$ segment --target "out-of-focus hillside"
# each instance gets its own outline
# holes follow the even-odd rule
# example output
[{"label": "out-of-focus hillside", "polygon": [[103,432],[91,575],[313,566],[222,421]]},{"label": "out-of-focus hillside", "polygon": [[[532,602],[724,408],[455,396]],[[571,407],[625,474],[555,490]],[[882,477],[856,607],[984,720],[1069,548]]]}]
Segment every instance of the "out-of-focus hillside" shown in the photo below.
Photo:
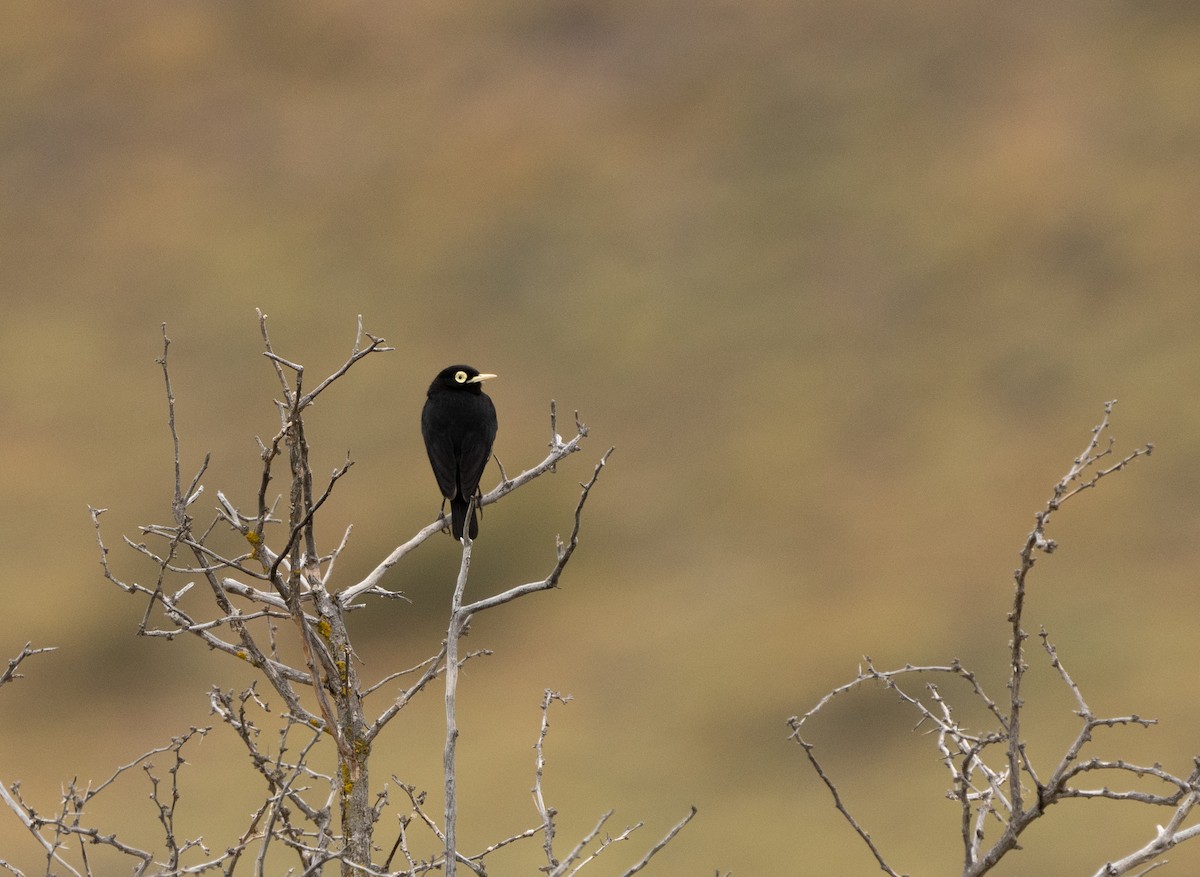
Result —
[{"label": "out-of-focus hillside", "polygon": [[[257,487],[256,436],[274,433],[273,376],[261,353],[255,307],[269,314],[276,350],[323,376],[348,354],[358,316],[397,351],[362,363],[314,412],[310,436],[322,470],[356,459],[329,508],[328,541],[355,524],[342,575],[351,583],[435,514],[438,498],[416,427],[425,387],[439,367],[461,360],[501,375],[490,389],[502,419],[496,450],[510,473],[544,455],[551,397],[593,428],[587,456],[487,512],[472,571],[478,593],[544,574],[582,478],[606,446],[617,449],[588,509],[582,544],[561,589],[477,621],[470,643],[497,653],[470,666],[462,689],[463,833],[474,844],[535,822],[528,796],[539,697],[548,686],[577,696],[555,719],[548,792],[564,815],[563,837],[581,836],[608,807],[655,839],[695,803],[700,817],[657,861],[660,873],[859,874],[874,867],[786,736],[785,720],[852,675],[864,652],[884,665],[964,658],[1002,692],[1010,575],[1023,534],[1112,397],[1121,450],[1152,439],[1158,451],[1053,521],[1063,550],[1037,567],[1029,624],[1045,624],[1097,711],[1160,716],[1163,726],[1111,744],[1189,770],[1198,702],[1189,680],[1197,602],[1200,424],[1200,10],[1185,2],[1079,4],[595,2],[523,0],[501,4],[12,2],[0,8],[0,545],[4,556],[2,658],[28,641],[61,647],[0,693],[0,777],[49,810],[64,779],[104,780],[115,766],[209,717],[207,690],[250,678],[195,642],[136,639],[143,607],[103,581],[86,506],[101,506],[118,573],[149,576],[118,538],[169,514],[171,463],[160,371],[160,323],[167,322],[186,471],[212,452],[206,487],[246,501]],[[905,873],[954,872],[957,826],[933,745],[883,695],[848,701],[819,726],[849,800]],[[369,677],[428,656],[439,644],[457,556],[448,538],[423,549],[389,581],[414,603],[374,603],[355,620]],[[1149,837],[1155,821],[1083,802],[1051,818],[1004,873],[1084,873]],[[254,798],[238,747],[220,727],[192,755],[190,826],[241,826]],[[435,694],[378,747],[375,775],[437,786],[441,733]],[[1053,721],[1035,761],[1061,745],[1073,704],[1043,665],[1028,694]],[[140,776],[111,805],[114,825],[152,823]],[[0,812],[0,857],[29,868],[36,857],[14,818]],[[1200,850],[1181,849],[1172,864],[1200,863]]]}]

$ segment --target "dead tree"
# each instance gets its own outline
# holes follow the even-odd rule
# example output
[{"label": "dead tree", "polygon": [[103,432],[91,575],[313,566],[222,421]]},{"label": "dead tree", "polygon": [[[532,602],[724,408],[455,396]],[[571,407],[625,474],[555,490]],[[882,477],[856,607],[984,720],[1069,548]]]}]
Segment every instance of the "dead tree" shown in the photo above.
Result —
[{"label": "dead tree", "polygon": [[[1036,768],[1023,722],[1025,709],[1022,687],[1027,670],[1026,602],[1033,568],[1040,554],[1051,554],[1058,545],[1046,535],[1051,518],[1067,503],[1154,449],[1150,443],[1122,457],[1115,456],[1113,439],[1106,435],[1115,401],[1107,403],[1102,421],[1093,429],[1088,444],[1057,483],[1021,547],[1019,567],[1015,570],[1013,600],[1007,619],[1011,632],[1006,658],[1008,697],[997,700],[985,691],[976,674],[955,659],[944,665],[878,669],[867,656],[854,679],[829,691],[808,712],[790,719],[791,736],[803,749],[812,768],[831,793],[835,805],[887,875],[901,877],[867,830],[853,814],[837,785],[818,758],[815,745],[803,736],[810,722],[836,698],[875,682],[916,712],[920,726],[933,730],[940,759],[949,773],[949,797],[959,804],[964,877],[980,877],[1019,847],[1021,836],[1055,804],[1071,799],[1104,799],[1152,807],[1162,814],[1146,843],[1122,858],[1098,864],[1094,877],[1120,877],[1158,859],[1164,852],[1200,834],[1200,825],[1187,823],[1200,797],[1200,757],[1194,758],[1187,771],[1171,772],[1158,763],[1146,765],[1085,755],[1094,735],[1119,726],[1151,727],[1157,722],[1134,714],[1111,716],[1096,715],[1066,668],[1045,629],[1038,634],[1044,656],[1070,693],[1079,721],[1076,735],[1048,772]],[[935,677],[950,677],[963,681],[971,699],[990,718],[990,726],[972,730],[956,719],[956,710]],[[1136,783],[1150,779],[1158,783],[1158,790],[1142,791]],[[914,686],[925,679],[923,695]]]},{"label": "dead tree", "polygon": [[[137,634],[169,640],[197,640],[213,652],[248,663],[281,709],[272,709],[257,683],[237,693],[215,686],[209,695],[214,714],[241,740],[267,793],[238,838],[218,844],[184,836],[175,821],[185,746],[212,729],[195,727],[118,769],[106,783],[82,789],[69,785],[56,812],[41,813],[21,797],[18,784],[0,788],[4,803],[22,820],[45,855],[47,873],[105,873],[86,852],[96,846],[133,861],[135,874],[284,873],[282,862],[291,859],[289,874],[317,875],[334,866],[343,875],[417,875],[438,869],[451,876],[460,865],[482,876],[486,857],[515,842],[541,834],[550,875],[572,874],[638,826],[615,838],[599,834],[610,813],[561,860],[554,849],[555,813],[542,796],[543,749],[550,703],[568,698],[546,692],[534,774],[537,824],[472,854],[459,850],[456,835],[456,684],[460,665],[483,652],[462,653],[459,639],[473,618],[489,609],[556,586],[577,546],[585,504],[613,449],[601,455],[579,493],[568,539],[558,541],[555,561],[544,576],[472,602],[463,602],[473,545],[465,538],[447,633],[440,651],[415,667],[364,683],[345,619],[352,611],[367,611],[363,598],[401,596],[382,585],[387,572],[447,525],[441,515],[395,549],[359,582],[343,583],[334,574],[350,537],[348,529],[329,543],[320,528],[322,508],[354,464],[347,456],[324,481],[315,477],[305,425],[313,404],[364,359],[392,349],[359,326],[351,351],[340,367],[310,387],[303,365],[274,351],[264,315],[258,314],[265,354],[278,385],[278,431],[268,440],[257,440],[262,469],[245,508],[217,489],[211,518],[198,522],[209,456],[186,478],[168,358],[171,343],[164,324],[161,366],[174,459],[169,522],[143,525],[140,538],[123,540],[153,571],[143,582],[115,572],[101,526],[102,507],[90,509],[105,578],[120,589],[145,599]],[[446,721],[444,760],[445,806],[440,822],[424,807],[424,793],[396,780],[409,805],[389,830],[400,834],[387,856],[375,833],[389,800],[386,785],[373,786],[370,770],[373,743],[403,708],[439,678],[444,682]],[[159,849],[143,849],[87,823],[86,803],[139,766],[149,777],[164,841]],[[501,482],[477,501],[491,505],[550,471],[580,449],[589,432],[576,415],[573,435],[561,437],[552,401],[550,452],[539,462],[511,478],[501,470]],[[409,841],[417,828],[436,837],[441,853],[422,859]],[[627,874],[638,870],[693,817],[694,809]],[[165,779],[151,765],[150,758],[165,753],[174,761]],[[0,685],[12,678],[18,665],[37,651],[26,648],[11,664]],[[399,681],[404,687],[385,705],[368,707]],[[285,484],[281,497],[271,494],[276,480]],[[274,746],[263,728],[275,725]],[[22,873],[0,858],[0,868]]]}]

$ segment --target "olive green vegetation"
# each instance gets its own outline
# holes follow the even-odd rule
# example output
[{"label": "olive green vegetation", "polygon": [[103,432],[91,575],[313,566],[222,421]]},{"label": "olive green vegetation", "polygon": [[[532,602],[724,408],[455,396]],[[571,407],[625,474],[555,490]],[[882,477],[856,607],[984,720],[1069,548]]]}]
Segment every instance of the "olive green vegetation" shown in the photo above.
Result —
[{"label": "olive green vegetation", "polygon": [[[439,498],[417,427],[424,391],[437,369],[460,360],[501,376],[488,387],[501,417],[496,451],[510,474],[544,455],[550,398],[593,428],[587,454],[486,512],[469,588],[476,594],[546,574],[581,480],[609,444],[617,449],[589,504],[581,545],[561,588],[477,619],[468,644],[497,654],[471,663],[460,687],[460,837],[474,847],[535,823],[528,792],[543,687],[577,696],[553,712],[546,791],[568,843],[615,806],[614,828],[645,818],[640,848],[697,805],[701,815],[658,860],[658,873],[863,874],[875,868],[791,743],[784,722],[853,674],[863,652],[883,666],[961,658],[1002,698],[1010,569],[1037,510],[1113,397],[1119,450],[1152,439],[1159,450],[1056,516],[1050,530],[1063,549],[1034,570],[1028,625],[1045,624],[1097,712],[1160,716],[1159,729],[1105,734],[1097,754],[1143,758],[1186,773],[1195,750],[1195,673],[1200,357],[1200,6],[1182,2],[1071,4],[688,2],[73,4],[29,0],[0,8],[0,291],[0,480],[7,658],[27,640],[61,647],[0,693],[0,776],[48,811],[64,779],[94,780],[194,724],[208,724],[207,688],[245,684],[250,669],[190,642],[135,638],[143,605],[102,581],[86,504],[102,506],[114,567],[129,579],[153,576],[118,539],[169,515],[171,460],[159,370],[160,322],[169,327],[185,472],[213,453],[205,488],[247,503],[257,484],[256,436],[275,432],[273,375],[261,355],[254,308],[269,313],[276,350],[323,376],[348,354],[358,316],[397,351],[365,361],[313,410],[309,431],[319,473],[356,460],[327,509],[326,548],[355,524],[338,576],[349,584],[436,513]],[[813,731],[847,797],[900,871],[954,873],[958,819],[932,742],[883,694],[862,695],[836,706]],[[414,603],[373,602],[355,620],[366,680],[431,655],[442,636],[457,554],[448,537],[422,549],[388,579]],[[1082,802],[1053,810],[1001,873],[1084,873],[1149,838],[1160,815]],[[224,844],[262,793],[230,733],[219,727],[190,752],[178,832]],[[440,698],[433,692],[376,745],[372,774],[438,788]],[[1072,732],[1071,701],[1036,655],[1029,685],[1035,759],[1044,766]],[[154,837],[154,814],[140,773],[96,800],[96,820]],[[15,819],[0,813],[0,850],[16,864],[36,860]],[[629,845],[605,854],[615,874],[642,854]],[[1172,864],[1200,863],[1200,850],[1182,847]]]}]

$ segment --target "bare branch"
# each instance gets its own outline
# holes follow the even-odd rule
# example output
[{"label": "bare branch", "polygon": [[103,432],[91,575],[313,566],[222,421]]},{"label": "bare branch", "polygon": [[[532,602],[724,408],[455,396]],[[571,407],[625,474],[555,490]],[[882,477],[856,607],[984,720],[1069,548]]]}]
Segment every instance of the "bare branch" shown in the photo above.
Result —
[{"label": "bare branch", "polygon": [[1164,853],[1184,842],[1200,835],[1200,825],[1192,825],[1186,828],[1181,827],[1200,799],[1200,760],[1197,760],[1197,767],[1189,779],[1190,789],[1178,804],[1170,820],[1163,826],[1157,826],[1154,838],[1142,847],[1119,860],[1109,862],[1096,871],[1094,877],[1121,877],[1136,868],[1155,860]]},{"label": "bare branch", "polygon": [[[588,434],[587,427],[577,423],[577,434],[569,441],[565,442],[555,433],[555,440],[551,444],[551,451],[541,462],[521,473],[511,480],[505,479],[495,488],[482,496],[478,504],[485,506],[493,503],[545,473],[554,471],[556,464],[566,457],[580,449],[580,444]],[[443,518],[439,519],[423,528],[412,538],[398,547],[362,581],[339,592],[336,598],[343,607],[347,607],[362,595],[376,587],[387,572],[409,553],[444,528]],[[612,452],[611,447],[601,461],[600,468]]]},{"label": "bare branch", "polygon": [[[134,874],[144,874],[156,859],[152,852],[126,842],[113,833],[107,833],[82,823],[87,804],[132,770],[140,767],[151,783],[150,799],[155,806],[158,819],[163,829],[168,859],[156,873],[164,877],[181,877],[188,874],[198,874],[218,867],[235,853],[232,848],[206,861],[184,866],[180,857],[189,850],[198,849],[209,855],[199,839],[179,841],[175,831],[175,813],[179,800],[177,781],[180,770],[186,763],[181,751],[193,737],[206,735],[208,728],[193,728],[188,732],[172,739],[170,744],[150,750],[127,764],[120,766],[108,779],[96,786],[79,789],[73,780],[66,784],[57,816],[43,816],[19,799],[15,785],[12,792],[0,783],[0,797],[19,818],[52,861],[77,877],[94,873],[86,852],[89,846],[103,846],[139,862],[135,867]],[[171,753],[175,759],[170,771],[170,795],[160,796],[160,781],[147,760],[160,753]],[[80,854],[82,865],[78,869],[64,858],[66,839],[77,838],[81,841]],[[46,829],[49,837],[42,834]]]},{"label": "bare branch", "polygon": [[[601,815],[594,827],[585,835],[581,839],[558,866],[555,871],[551,872],[551,877],[559,877],[567,873],[565,869],[579,863],[569,874],[575,874],[581,868],[601,853],[613,842],[611,838],[591,854],[581,859],[586,848],[599,834],[605,824],[615,812],[610,809]],[[615,840],[623,840],[631,831],[636,829],[640,824],[632,829],[628,829]]]},{"label": "bare branch", "polygon": [[[582,868],[597,858],[613,845],[629,840],[634,832],[645,826],[641,821],[628,827],[616,836],[604,836],[598,846],[585,856],[582,854],[588,845],[594,841],[604,823],[612,816],[614,811],[610,810],[601,816],[597,824],[577,845],[558,868],[550,874],[550,877],[559,877],[578,874]],[[571,866],[571,871],[565,870]]]},{"label": "bare branch", "polygon": [[8,661],[6,668],[0,676],[0,687],[16,679],[25,678],[17,670],[21,664],[28,658],[57,650],[56,646],[33,648],[31,642],[27,642],[20,652]]},{"label": "bare branch", "polygon": [[557,587],[558,582],[577,545],[581,525],[582,511],[591,490],[596,483],[613,450],[609,448],[596,465],[592,477],[588,482],[581,484],[581,494],[574,513],[574,520],[571,534],[565,546],[560,540],[557,546],[557,562],[549,574],[542,580],[517,586],[497,595],[485,598],[463,607],[461,611],[468,616],[503,604],[528,594]]},{"label": "bare branch", "polygon": [[460,568],[451,603],[451,617],[445,644],[445,707],[446,733],[444,751],[445,833],[445,877],[455,877],[457,856],[456,835],[457,812],[456,745],[459,733],[456,718],[456,701],[459,664],[458,655],[458,644],[469,618],[460,608],[465,590],[471,560],[472,542],[469,535],[464,538]]},{"label": "bare branch", "polygon": [[552,872],[559,864],[553,852],[553,843],[556,830],[554,820],[557,811],[548,807],[545,802],[542,786],[545,765],[544,744],[549,728],[549,707],[554,700],[564,704],[569,703],[572,698],[546,688],[541,704],[542,719],[539,734],[534,746],[536,755],[535,764],[535,779],[532,791],[535,806],[542,821],[543,840],[543,848],[547,858],[547,864]]},{"label": "bare branch", "polygon": [[[1145,863],[1168,846],[1190,837],[1192,829],[1178,829],[1194,805],[1198,788],[1196,774],[1184,780],[1158,766],[1144,767],[1120,760],[1082,759],[1082,752],[1099,729],[1130,725],[1149,727],[1156,721],[1135,715],[1099,717],[1093,713],[1044,630],[1040,633],[1044,650],[1075,702],[1081,722],[1076,738],[1066,748],[1048,779],[1043,782],[1032,764],[1021,725],[1023,710],[1022,684],[1026,671],[1024,618],[1030,573],[1039,553],[1052,553],[1058,545],[1045,535],[1051,516],[1064,502],[1154,450],[1150,443],[1109,465],[1102,462],[1115,457],[1113,439],[1102,445],[1114,403],[1108,402],[1101,422],[1093,429],[1084,450],[1054,487],[1020,550],[1021,564],[1014,572],[1014,596],[1008,619],[1011,635],[1008,647],[1008,702],[1004,711],[980,686],[975,675],[956,660],[947,666],[904,667],[893,671],[878,671],[867,657],[853,680],[829,691],[805,715],[790,718],[791,736],[804,750],[813,769],[832,794],[835,806],[870,850],[883,871],[896,875],[871,837],[845,806],[838,788],[816,757],[813,745],[800,735],[804,725],[839,695],[855,690],[868,681],[879,681],[918,713],[918,725],[933,725],[938,749],[952,780],[949,796],[960,803],[959,827],[964,847],[963,877],[978,877],[993,868],[1007,852],[1017,848],[1022,832],[1054,803],[1070,798],[1100,798],[1176,808],[1171,829],[1165,829],[1139,854],[1109,865],[1100,874],[1122,874]],[[953,709],[936,684],[926,684],[927,701],[900,688],[901,677],[912,674],[949,673],[968,682],[973,695],[995,722],[995,729],[968,733],[953,716]],[[1079,785],[1101,771],[1118,771],[1131,778],[1155,778],[1169,785],[1166,793],[1113,789],[1107,784],[1095,789]],[[990,766],[985,757],[993,747],[1003,748],[1005,765],[1001,771]],[[992,821],[1000,826],[999,836],[985,849],[986,828]],[[1026,782],[1036,793],[1026,800]]]},{"label": "bare branch", "polygon": [[[346,373],[353,365],[373,353],[392,352],[395,348],[387,346],[384,338],[377,338],[363,331],[362,324],[362,316],[358,315],[358,331],[349,357],[342,365],[322,381],[300,400],[299,407],[304,408],[311,404],[316,398],[321,393],[335,381]],[[370,342],[366,347],[361,346],[364,333]]]},{"label": "bare branch", "polygon": [[334,471],[325,490],[319,499],[309,507],[304,515],[296,525],[292,528],[287,541],[271,566],[268,575],[268,579],[273,582],[278,583],[278,571],[280,564],[292,549],[300,535],[310,526],[316,513],[327,500],[331,494],[336,483],[346,474],[354,463],[348,457],[342,467]]},{"label": "bare branch", "polygon": [[1035,527],[1028,535],[1020,553],[1021,564],[1014,574],[1014,598],[1008,621],[1011,628],[1009,678],[1010,701],[1006,731],[1008,739],[1008,753],[1010,792],[1014,817],[1020,819],[1025,810],[1021,782],[1022,767],[1029,767],[1023,753],[1024,743],[1020,727],[1022,707],[1021,688],[1027,665],[1024,658],[1024,643],[1028,636],[1022,627],[1028,578],[1036,560],[1035,551],[1053,552],[1057,546],[1044,535],[1050,517],[1067,499],[1098,483],[1100,479],[1122,469],[1135,458],[1152,453],[1153,446],[1148,444],[1109,469],[1100,471],[1081,487],[1071,488],[1086,471],[1111,452],[1112,440],[1104,451],[1098,451],[1101,437],[1108,427],[1116,399],[1106,403],[1102,420],[1093,428],[1087,445],[1055,487],[1044,508],[1035,515]]},{"label": "bare branch", "polygon": [[[394,718],[413,697],[427,687],[428,683],[446,670],[443,661],[446,654],[446,645],[444,642],[439,654],[421,663],[418,667],[392,674],[362,693],[364,698],[386,682],[424,667],[426,672],[410,687],[402,692],[398,698],[378,717],[364,735],[363,740],[369,744],[390,720]],[[473,658],[492,655],[491,649],[478,649],[470,652],[460,658],[457,664],[460,668]]]},{"label": "bare branch", "polygon": [[833,798],[835,806],[867,846],[882,870],[892,877],[902,877],[886,861],[871,837],[850,812],[843,803],[839,790],[817,759],[813,751],[815,746],[797,735],[799,729],[798,725],[794,725],[794,732],[793,737],[803,749],[811,764],[818,776],[826,786]]},{"label": "bare branch", "polygon": [[650,859],[668,845],[674,838],[696,815],[698,811],[696,807],[692,806],[688,815],[669,830],[667,834],[654,845],[638,863],[623,873],[622,877],[628,877],[641,870],[648,865]]}]

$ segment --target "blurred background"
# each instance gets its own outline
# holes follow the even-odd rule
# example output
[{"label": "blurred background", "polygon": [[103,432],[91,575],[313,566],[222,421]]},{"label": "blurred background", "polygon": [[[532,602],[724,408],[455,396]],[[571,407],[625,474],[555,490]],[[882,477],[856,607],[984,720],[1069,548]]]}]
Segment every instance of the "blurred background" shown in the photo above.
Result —
[{"label": "blurred background", "polygon": [[[1190,771],[1195,744],[1200,331],[1200,6],[1190,3],[719,2],[532,0],[492,3],[71,3],[17,0],[0,7],[0,438],[0,546],[4,559],[1,658],[29,642],[60,647],[0,693],[0,776],[42,811],[54,811],[63,782],[101,783],[116,767],[210,717],[209,687],[241,688],[253,677],[195,641],[137,638],[143,604],[103,580],[87,505],[100,506],[115,573],[152,585],[154,570],[120,542],[170,515],[172,464],[159,357],[167,323],[186,478],[212,453],[205,490],[252,504],[260,465],[254,437],[277,431],[275,376],[262,355],[255,308],[267,313],[276,351],[323,377],[348,356],[358,319],[397,349],[359,364],[313,409],[308,428],[318,474],[355,459],[326,511],[324,549],[355,525],[336,577],[348,586],[437,513],[438,497],[417,424],[428,380],[458,360],[501,376],[488,387],[501,417],[496,452],[512,474],[545,455],[550,399],[592,428],[585,453],[485,513],[468,591],[476,597],[547,574],[582,481],[606,447],[617,448],[588,506],[581,543],[560,589],[476,618],[468,645],[496,652],[469,665],[460,690],[462,845],[473,849],[537,823],[530,797],[539,700],[547,687],[576,697],[553,711],[545,787],[566,849],[612,807],[612,833],[642,819],[647,826],[590,867],[619,874],[695,804],[700,815],[654,863],[658,874],[869,873],[877,868],[787,735],[786,721],[853,676],[864,653],[883,667],[961,659],[1003,700],[1011,572],[1036,512],[1113,400],[1118,454],[1153,440],[1157,452],[1056,514],[1049,534],[1063,546],[1034,570],[1026,628],[1046,627],[1096,713],[1158,716],[1158,728],[1104,732],[1092,752]],[[864,691],[833,704],[809,730],[846,800],[900,872],[955,873],[962,866],[957,813],[932,739],[883,691]],[[436,652],[459,555],[448,536],[426,544],[385,581],[413,602],[371,602],[351,619],[368,683]],[[1148,841],[1163,813],[1082,801],[1055,808],[997,873],[1086,873]],[[176,830],[220,848],[238,835],[262,791],[233,733],[220,726],[190,752]],[[398,778],[435,791],[440,786],[441,700],[436,689],[394,722],[371,762],[375,789]],[[1076,730],[1072,698],[1035,650],[1027,689],[1032,759],[1047,772]],[[156,822],[147,779],[137,771],[96,800],[88,818],[153,844]],[[40,874],[33,843],[9,812],[0,813],[0,857]],[[536,841],[492,864],[492,873],[532,873],[541,853]],[[1172,852],[1172,863],[1200,867],[1200,845]],[[389,810],[378,841],[390,846],[396,822]]]}]

